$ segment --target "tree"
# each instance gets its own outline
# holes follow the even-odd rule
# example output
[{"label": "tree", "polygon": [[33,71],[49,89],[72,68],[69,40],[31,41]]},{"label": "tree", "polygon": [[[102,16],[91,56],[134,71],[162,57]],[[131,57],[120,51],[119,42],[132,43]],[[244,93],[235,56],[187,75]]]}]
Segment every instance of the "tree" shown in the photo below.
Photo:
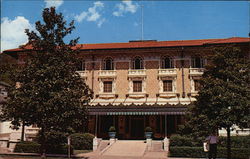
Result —
[{"label": "tree", "polygon": [[232,46],[225,47],[218,47],[214,49],[214,54],[211,58],[211,64],[206,67],[206,70],[200,82],[201,86],[201,90],[199,92],[199,96],[197,96],[197,100],[191,108],[190,106],[190,111],[188,115],[189,121],[186,126],[190,128],[189,131],[192,129],[192,133],[195,133],[196,136],[201,135],[206,135],[219,128],[225,128],[227,131],[227,141],[228,159],[232,158],[231,157],[230,131],[235,124],[241,128],[249,128],[250,118],[250,105],[250,96],[249,92],[250,88],[249,86],[250,80],[249,76],[250,70],[249,53],[248,51],[244,52],[237,48]]},{"label": "tree", "polygon": [[39,21],[36,22],[36,28],[37,32],[25,30],[29,40],[27,45],[31,45],[34,48],[32,52],[28,53],[29,57],[25,65],[15,75],[15,82],[20,82],[20,87],[11,89],[9,93],[9,98],[6,105],[2,108],[3,113],[3,117],[10,119],[15,126],[20,126],[20,122],[24,122],[25,125],[37,125],[40,129],[41,153],[45,154],[50,134],[55,132],[72,134],[76,130],[82,129],[82,123],[86,121],[86,105],[91,97],[92,93],[76,71],[76,67],[78,50],[73,48],[75,47],[79,38],[70,41],[69,44],[65,44],[64,37],[72,32],[75,27],[73,20],[68,26],[61,13],[57,15],[55,8],[45,8],[42,13],[44,24]]}]

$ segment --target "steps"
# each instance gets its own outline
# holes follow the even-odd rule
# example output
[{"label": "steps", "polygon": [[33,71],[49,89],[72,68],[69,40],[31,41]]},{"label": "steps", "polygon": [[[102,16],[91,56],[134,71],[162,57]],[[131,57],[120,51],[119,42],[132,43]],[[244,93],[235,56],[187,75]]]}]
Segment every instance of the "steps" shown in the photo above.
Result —
[{"label": "steps", "polygon": [[119,140],[114,143],[114,144],[110,146],[108,150],[107,150],[101,155],[104,156],[112,156],[127,157],[142,157],[144,155],[146,148],[147,145],[141,139],[141,141],[123,140]]},{"label": "steps", "polygon": [[163,152],[164,151],[163,148],[163,142],[161,141],[152,141],[152,147],[150,151],[157,152]]}]

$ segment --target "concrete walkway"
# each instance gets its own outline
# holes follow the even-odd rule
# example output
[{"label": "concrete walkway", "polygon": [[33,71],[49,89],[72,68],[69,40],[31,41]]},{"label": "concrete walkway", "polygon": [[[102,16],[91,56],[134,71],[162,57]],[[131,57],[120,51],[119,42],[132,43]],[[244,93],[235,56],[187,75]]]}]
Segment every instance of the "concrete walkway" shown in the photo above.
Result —
[{"label": "concrete walkway", "polygon": [[111,146],[106,152],[104,152],[102,156],[112,156],[129,157],[141,157],[143,156],[146,149],[147,144],[143,142],[145,141],[139,140],[141,141],[122,140],[118,140],[112,145]]},{"label": "concrete walkway", "polygon": [[167,159],[167,152],[162,150],[162,147],[161,142],[157,141],[152,143],[152,148],[149,152],[147,149],[147,143],[145,143],[145,140],[117,140],[115,143],[109,146],[103,151],[101,153],[98,151],[85,154],[81,154],[77,155],[77,156],[90,159]]}]

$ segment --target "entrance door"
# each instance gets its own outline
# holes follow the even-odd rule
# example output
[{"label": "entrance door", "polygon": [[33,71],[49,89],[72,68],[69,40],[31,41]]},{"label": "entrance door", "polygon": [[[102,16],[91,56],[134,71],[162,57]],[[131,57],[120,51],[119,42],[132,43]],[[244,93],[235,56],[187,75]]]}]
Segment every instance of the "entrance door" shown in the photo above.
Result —
[{"label": "entrance door", "polygon": [[131,139],[144,139],[144,118],[142,117],[132,117],[131,120]]}]

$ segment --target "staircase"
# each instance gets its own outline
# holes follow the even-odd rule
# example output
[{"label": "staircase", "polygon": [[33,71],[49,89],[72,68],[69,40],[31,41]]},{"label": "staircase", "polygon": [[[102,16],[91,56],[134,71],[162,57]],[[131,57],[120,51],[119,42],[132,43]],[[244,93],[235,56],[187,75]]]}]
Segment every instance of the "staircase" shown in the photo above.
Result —
[{"label": "staircase", "polygon": [[146,143],[143,142],[145,141],[139,140],[141,141],[124,140],[119,140],[114,143],[114,144],[110,146],[110,148],[105,151],[102,155],[103,156],[111,156],[128,157],[142,157],[146,149]]},{"label": "staircase", "polygon": [[163,142],[161,141],[152,141],[152,145],[150,149],[148,149],[147,144],[144,140],[117,140],[116,142],[111,145],[109,145],[109,141],[107,140],[102,140],[98,147],[97,154],[98,152],[99,156],[98,159],[118,159],[116,158],[123,159],[167,159],[167,152],[163,150]]}]

